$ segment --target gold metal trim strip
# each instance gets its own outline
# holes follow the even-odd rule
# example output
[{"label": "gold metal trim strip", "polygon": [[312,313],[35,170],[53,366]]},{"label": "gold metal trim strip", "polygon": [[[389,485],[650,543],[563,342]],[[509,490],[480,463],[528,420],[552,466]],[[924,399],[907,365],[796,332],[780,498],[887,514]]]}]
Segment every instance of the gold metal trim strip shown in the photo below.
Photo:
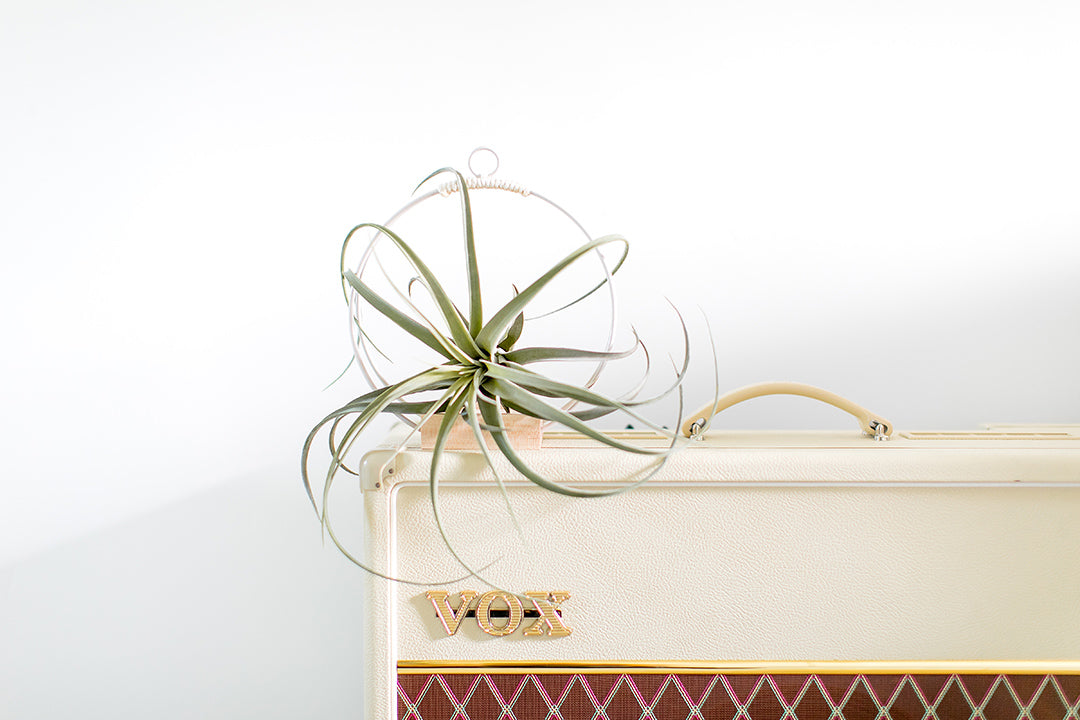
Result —
[{"label": "gold metal trim strip", "polygon": [[577,661],[555,662],[531,661],[512,663],[475,661],[429,661],[403,660],[398,662],[398,674],[596,674],[618,672],[633,674],[1004,674],[1046,674],[1069,675],[1080,674],[1080,660],[1056,661],[728,661],[702,662],[668,661]]}]

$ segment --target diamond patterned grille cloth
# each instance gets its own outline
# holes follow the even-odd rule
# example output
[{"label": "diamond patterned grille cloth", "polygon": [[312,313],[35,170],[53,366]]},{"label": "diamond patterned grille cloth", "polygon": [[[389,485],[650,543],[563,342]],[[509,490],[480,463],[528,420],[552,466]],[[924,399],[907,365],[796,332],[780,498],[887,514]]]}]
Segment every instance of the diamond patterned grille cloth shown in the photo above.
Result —
[{"label": "diamond patterned grille cloth", "polygon": [[398,720],[940,720],[1080,720],[1080,675],[902,674],[893,675],[771,674],[401,674],[398,679]]}]

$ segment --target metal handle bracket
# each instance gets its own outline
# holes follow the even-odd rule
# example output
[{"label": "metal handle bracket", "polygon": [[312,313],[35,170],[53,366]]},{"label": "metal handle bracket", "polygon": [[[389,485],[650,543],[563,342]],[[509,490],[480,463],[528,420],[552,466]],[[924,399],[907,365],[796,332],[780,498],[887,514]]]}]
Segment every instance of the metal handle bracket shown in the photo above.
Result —
[{"label": "metal handle bracket", "polygon": [[744,387],[721,396],[690,416],[682,425],[681,431],[684,436],[701,439],[712,417],[724,410],[742,402],[759,397],[770,395],[793,395],[806,397],[826,403],[844,411],[856,418],[865,434],[879,441],[888,440],[893,433],[893,425],[884,418],[841,396],[824,389],[802,383],[788,382],[767,382]]}]

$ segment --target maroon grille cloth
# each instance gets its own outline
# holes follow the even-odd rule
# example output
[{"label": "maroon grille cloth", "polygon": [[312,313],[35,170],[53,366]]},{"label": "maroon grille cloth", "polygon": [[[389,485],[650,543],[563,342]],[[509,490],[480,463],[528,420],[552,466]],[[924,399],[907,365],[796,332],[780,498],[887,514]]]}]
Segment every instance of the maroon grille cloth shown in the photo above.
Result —
[{"label": "maroon grille cloth", "polygon": [[645,673],[523,674],[401,674],[398,678],[398,719],[408,720],[1080,720],[1080,675],[908,674],[680,674]]}]

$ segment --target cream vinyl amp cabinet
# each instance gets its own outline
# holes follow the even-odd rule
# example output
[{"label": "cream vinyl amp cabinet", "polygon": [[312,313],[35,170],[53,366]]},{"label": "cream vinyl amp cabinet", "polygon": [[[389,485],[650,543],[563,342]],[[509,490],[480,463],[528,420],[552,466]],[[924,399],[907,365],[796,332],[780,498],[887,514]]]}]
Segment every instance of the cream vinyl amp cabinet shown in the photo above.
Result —
[{"label": "cream vinyl amp cabinet", "polygon": [[[436,528],[429,491],[429,452],[378,449],[365,456],[361,470],[368,562],[391,575],[428,586],[371,580],[365,648],[369,658],[363,717],[381,720],[526,720],[584,718],[853,720],[863,718],[1080,720],[1080,426],[994,427],[971,433],[899,432],[885,443],[853,433],[714,433],[674,454],[650,482],[623,494],[587,499],[564,497],[532,485],[492,454],[520,531],[479,451],[446,453],[439,476],[439,513],[453,551],[488,582],[466,576]],[[547,478],[582,487],[608,487],[640,474],[648,464],[573,434],[546,434],[542,449],[521,452],[526,462]],[[638,443],[663,442],[635,434]]]}]

